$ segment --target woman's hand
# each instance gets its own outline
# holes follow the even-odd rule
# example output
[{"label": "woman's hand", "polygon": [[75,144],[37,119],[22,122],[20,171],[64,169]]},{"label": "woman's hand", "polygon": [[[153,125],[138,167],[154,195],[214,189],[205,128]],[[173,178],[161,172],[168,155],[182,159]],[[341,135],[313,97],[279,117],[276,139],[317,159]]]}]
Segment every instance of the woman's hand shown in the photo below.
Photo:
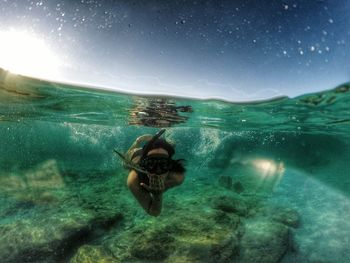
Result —
[{"label": "woman's hand", "polygon": [[[125,158],[130,161],[133,155],[136,150],[136,148],[141,148],[140,144],[145,141],[150,141],[153,137],[153,136],[149,134],[145,134],[137,138],[134,142],[130,147],[127,152],[126,151]],[[124,168],[126,167],[125,165]]]},{"label": "woman's hand", "polygon": [[164,174],[160,175],[154,174],[149,174],[149,185],[147,185],[143,183],[140,184],[141,186],[142,187],[151,193],[154,194],[158,195],[164,192],[165,188],[165,183],[166,175]]}]

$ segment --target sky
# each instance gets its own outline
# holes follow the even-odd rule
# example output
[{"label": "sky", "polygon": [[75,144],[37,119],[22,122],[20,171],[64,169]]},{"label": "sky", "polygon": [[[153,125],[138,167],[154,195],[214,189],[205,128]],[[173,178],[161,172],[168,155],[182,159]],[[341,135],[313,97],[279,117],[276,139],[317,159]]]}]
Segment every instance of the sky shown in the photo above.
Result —
[{"label": "sky", "polygon": [[[23,68],[19,73],[55,80],[129,92],[165,94],[201,98],[216,98],[232,101],[252,101],[286,95],[292,97],[304,94],[333,88],[350,80],[350,0],[275,0],[187,1],[183,0],[163,1],[158,0],[132,1],[101,0],[61,1],[0,0],[0,43],[8,43],[0,45],[0,67],[6,68],[7,64],[12,63],[15,72],[19,65]],[[26,38],[12,38],[4,32],[25,34]]]}]

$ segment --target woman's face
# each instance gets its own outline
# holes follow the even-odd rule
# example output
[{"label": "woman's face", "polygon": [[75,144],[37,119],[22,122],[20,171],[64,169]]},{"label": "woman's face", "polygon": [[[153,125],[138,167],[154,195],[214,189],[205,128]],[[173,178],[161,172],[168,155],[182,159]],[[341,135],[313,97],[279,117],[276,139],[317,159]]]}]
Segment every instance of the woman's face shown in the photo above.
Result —
[{"label": "woman's face", "polygon": [[152,174],[157,174],[159,175],[168,173],[169,169],[169,155],[167,151],[165,149],[161,148],[157,148],[148,152],[145,162],[146,162],[146,169]]}]

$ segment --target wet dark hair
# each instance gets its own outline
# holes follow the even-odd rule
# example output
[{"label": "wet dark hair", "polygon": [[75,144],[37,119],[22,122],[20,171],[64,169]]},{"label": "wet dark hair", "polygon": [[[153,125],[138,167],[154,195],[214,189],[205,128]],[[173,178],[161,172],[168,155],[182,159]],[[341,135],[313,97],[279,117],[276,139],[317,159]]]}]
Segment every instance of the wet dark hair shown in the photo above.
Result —
[{"label": "wet dark hair", "polygon": [[176,160],[172,160],[171,169],[169,169],[173,172],[182,173],[186,172],[186,168],[184,167],[185,159],[180,159]]},{"label": "wet dark hair", "polygon": [[[161,138],[157,138],[151,145],[147,147],[147,152],[144,153],[146,156],[151,150],[161,148],[167,151],[170,159],[175,153],[175,151],[174,146],[165,140]],[[178,159],[176,160],[171,160],[171,169],[169,169],[173,172],[177,172],[182,173],[186,171],[185,167],[184,166],[185,159]]]}]

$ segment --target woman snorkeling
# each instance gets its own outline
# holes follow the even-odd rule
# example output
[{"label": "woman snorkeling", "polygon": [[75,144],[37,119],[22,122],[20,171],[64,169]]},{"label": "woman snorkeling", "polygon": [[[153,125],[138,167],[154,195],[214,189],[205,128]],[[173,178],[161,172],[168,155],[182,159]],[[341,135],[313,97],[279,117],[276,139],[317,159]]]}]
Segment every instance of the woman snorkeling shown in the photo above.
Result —
[{"label": "woman snorkeling", "polygon": [[[163,129],[154,136],[150,135],[145,135],[138,137],[129,149],[125,156],[116,151],[116,153],[124,159],[124,167],[130,170],[127,180],[127,185],[137,200],[143,208],[149,215],[156,216],[160,215],[162,207],[162,197],[164,192],[170,188],[180,185],[184,180],[185,169],[183,165],[183,159],[177,160],[173,160],[172,158],[175,153],[174,147],[164,139],[159,138],[166,131]],[[143,147],[140,146],[145,143]]]}]

